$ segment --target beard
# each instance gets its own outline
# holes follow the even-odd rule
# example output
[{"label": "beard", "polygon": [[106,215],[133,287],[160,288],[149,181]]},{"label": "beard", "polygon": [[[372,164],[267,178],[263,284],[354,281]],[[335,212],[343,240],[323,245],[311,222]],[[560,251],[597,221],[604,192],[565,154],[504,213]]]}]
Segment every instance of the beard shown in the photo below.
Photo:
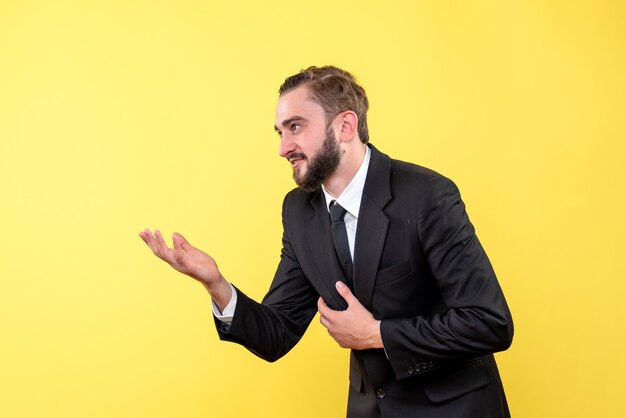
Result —
[{"label": "beard", "polygon": [[308,192],[314,192],[320,189],[323,182],[334,173],[339,165],[341,158],[341,151],[331,126],[328,126],[326,129],[324,142],[320,148],[310,160],[303,154],[299,153],[291,155],[307,159],[308,169],[303,175],[299,175],[296,169],[293,172],[293,179],[300,188]]}]

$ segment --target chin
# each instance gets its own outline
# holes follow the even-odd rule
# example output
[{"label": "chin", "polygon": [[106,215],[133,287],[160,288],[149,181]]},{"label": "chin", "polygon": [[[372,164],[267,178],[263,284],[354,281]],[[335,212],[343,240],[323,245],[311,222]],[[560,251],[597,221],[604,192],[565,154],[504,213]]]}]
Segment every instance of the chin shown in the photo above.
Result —
[{"label": "chin", "polygon": [[301,166],[300,168],[294,169],[293,172],[293,179],[297,181],[295,182],[300,182],[302,179],[306,177],[306,170],[304,170]]}]

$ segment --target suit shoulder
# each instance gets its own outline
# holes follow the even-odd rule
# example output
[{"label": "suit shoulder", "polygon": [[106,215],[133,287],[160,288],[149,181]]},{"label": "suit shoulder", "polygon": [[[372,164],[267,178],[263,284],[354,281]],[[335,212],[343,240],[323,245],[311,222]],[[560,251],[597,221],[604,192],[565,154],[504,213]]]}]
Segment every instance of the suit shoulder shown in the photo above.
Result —
[{"label": "suit shoulder", "polygon": [[404,185],[413,188],[417,187],[423,189],[440,188],[440,187],[456,189],[456,186],[452,180],[445,176],[429,168],[412,163],[391,159],[391,183],[400,186]]},{"label": "suit shoulder", "polygon": [[307,192],[297,187],[288,192],[285,196],[283,203],[283,214],[286,211],[298,211],[301,209],[310,205],[310,201],[317,192]]}]

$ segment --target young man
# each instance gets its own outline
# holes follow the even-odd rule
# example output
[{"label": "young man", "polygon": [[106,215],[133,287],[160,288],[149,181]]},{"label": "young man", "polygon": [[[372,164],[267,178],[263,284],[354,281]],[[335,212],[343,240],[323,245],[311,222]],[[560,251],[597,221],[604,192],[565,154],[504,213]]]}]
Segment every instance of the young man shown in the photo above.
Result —
[{"label": "young man", "polygon": [[368,104],[365,92],[352,75],[336,67],[312,67],[286,79],[279,92],[275,128],[281,137],[280,155],[289,161],[298,187],[287,194],[283,206],[283,245],[281,259],[269,291],[260,305],[225,280],[211,257],[190,245],[180,234],[173,234],[174,248],[168,248],[159,232],[143,231],[140,235],[156,255],[180,271],[202,282],[211,295],[219,338],[241,344],[260,357],[272,362],[287,353],[299,340],[318,310],[321,322],[340,346],[351,349],[349,400],[347,414],[350,418],[391,417],[510,417],[493,353],[510,347],[513,331],[512,318],[493,270],[467,216],[456,186],[448,179],[426,168],[391,159],[370,145],[366,119]]}]

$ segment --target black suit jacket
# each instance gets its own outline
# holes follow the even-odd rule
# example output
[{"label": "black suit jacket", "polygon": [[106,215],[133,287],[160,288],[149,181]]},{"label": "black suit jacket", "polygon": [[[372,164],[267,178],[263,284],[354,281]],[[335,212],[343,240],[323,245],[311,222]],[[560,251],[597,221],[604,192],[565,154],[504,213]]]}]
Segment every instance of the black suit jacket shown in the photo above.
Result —
[{"label": "black suit jacket", "polygon": [[[369,416],[368,408],[378,406],[383,417],[508,417],[509,413],[495,362],[492,353],[509,348],[513,333],[512,320],[502,292],[490,263],[475,234],[456,186],[448,179],[423,167],[391,159],[370,145],[372,152],[359,215],[354,256],[354,291],[357,298],[380,322],[385,350],[352,350],[351,358],[348,417]],[[283,206],[283,246],[279,265],[269,291],[260,305],[238,290],[238,301],[230,328],[217,321],[220,338],[242,344],[255,354],[269,361],[274,361],[288,352],[299,340],[317,311],[316,302],[320,295],[332,309],[344,309],[348,306],[335,289],[335,282],[343,276],[332,243],[329,216],[322,191],[311,193],[296,188],[286,196]]]}]

